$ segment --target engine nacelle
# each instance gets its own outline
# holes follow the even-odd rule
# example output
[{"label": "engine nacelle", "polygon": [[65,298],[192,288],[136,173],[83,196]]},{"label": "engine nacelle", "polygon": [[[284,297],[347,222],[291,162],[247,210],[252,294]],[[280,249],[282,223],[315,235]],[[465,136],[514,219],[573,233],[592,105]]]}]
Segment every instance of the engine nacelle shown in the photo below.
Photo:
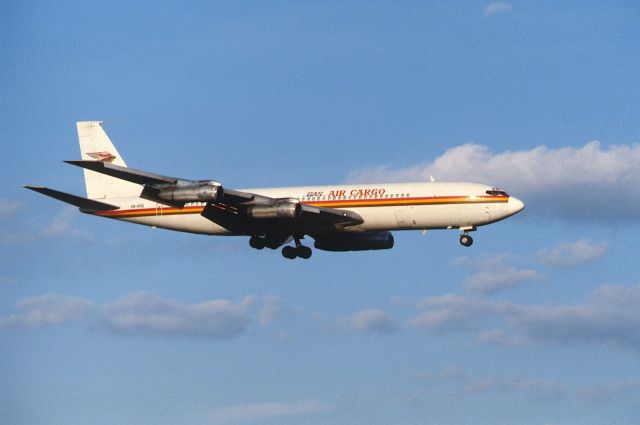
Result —
[{"label": "engine nacelle", "polygon": [[294,219],[299,217],[301,213],[301,207],[299,202],[297,199],[289,198],[284,198],[280,199],[276,199],[274,204],[248,206],[245,211],[247,217],[254,219]]},{"label": "engine nacelle", "polygon": [[170,203],[207,202],[215,202],[222,198],[223,194],[222,186],[218,181],[179,182],[176,186],[166,189],[160,190],[155,196],[162,201],[166,201]]},{"label": "engine nacelle", "polygon": [[393,235],[389,232],[368,232],[366,233],[346,233],[316,238],[314,245],[317,249],[329,251],[355,251],[374,250],[391,249],[394,245],[394,240]]}]

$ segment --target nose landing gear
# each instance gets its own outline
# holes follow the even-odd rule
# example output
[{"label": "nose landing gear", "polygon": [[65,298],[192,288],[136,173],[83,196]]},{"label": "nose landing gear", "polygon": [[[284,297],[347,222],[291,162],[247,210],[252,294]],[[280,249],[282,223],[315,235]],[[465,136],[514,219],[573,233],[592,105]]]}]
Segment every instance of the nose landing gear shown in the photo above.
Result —
[{"label": "nose landing gear", "polygon": [[460,240],[460,244],[466,247],[470,247],[473,243],[473,238],[470,236],[466,234],[462,234],[460,237],[459,242]]},{"label": "nose landing gear", "polygon": [[459,240],[460,244],[466,247],[470,247],[473,243],[473,239],[468,233],[468,232],[475,231],[477,227],[473,226],[466,226],[464,227],[460,227],[460,228],[463,232]]}]

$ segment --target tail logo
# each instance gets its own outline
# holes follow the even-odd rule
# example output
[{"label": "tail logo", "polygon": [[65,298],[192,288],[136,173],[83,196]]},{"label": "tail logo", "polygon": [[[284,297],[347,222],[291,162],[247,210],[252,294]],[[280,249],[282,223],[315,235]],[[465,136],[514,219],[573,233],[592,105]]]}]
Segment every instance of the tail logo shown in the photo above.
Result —
[{"label": "tail logo", "polygon": [[88,156],[97,160],[97,161],[110,163],[114,161],[117,157],[108,152],[104,151],[100,152],[87,153]]}]

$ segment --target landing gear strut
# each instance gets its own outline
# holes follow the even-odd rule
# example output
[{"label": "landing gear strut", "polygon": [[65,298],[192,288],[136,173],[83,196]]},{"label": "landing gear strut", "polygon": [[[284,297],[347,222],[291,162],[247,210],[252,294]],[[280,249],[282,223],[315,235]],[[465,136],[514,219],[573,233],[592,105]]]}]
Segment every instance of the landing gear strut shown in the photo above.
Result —
[{"label": "landing gear strut", "polygon": [[473,243],[473,238],[467,234],[462,234],[460,237],[460,244],[466,247],[468,247],[472,245]]},{"label": "landing gear strut", "polygon": [[282,254],[285,258],[292,259],[299,257],[303,259],[309,259],[312,254],[312,250],[308,247],[305,246],[300,243],[300,237],[294,237],[295,247],[289,246],[285,246],[282,250]]}]

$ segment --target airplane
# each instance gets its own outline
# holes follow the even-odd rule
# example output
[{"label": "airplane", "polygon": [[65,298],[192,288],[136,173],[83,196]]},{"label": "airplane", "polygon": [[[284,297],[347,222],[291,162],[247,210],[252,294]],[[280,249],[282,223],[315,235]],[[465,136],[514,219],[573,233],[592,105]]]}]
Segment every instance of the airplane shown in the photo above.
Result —
[{"label": "airplane", "polygon": [[282,247],[282,255],[289,259],[312,257],[312,250],[300,242],[307,236],[313,238],[315,249],[330,251],[357,251],[390,249],[395,245],[391,231],[403,230],[454,229],[462,232],[459,239],[461,245],[468,247],[474,242],[469,233],[478,227],[502,220],[519,212],[525,207],[522,201],[493,186],[474,183],[434,181],[407,183],[354,184],[248,189],[231,189],[214,180],[192,180],[165,176],[128,167],[104,130],[101,121],[76,122],[82,160],[63,161],[83,168],[87,198],[40,186],[28,185],[24,187],[75,206],[83,213],[159,228],[199,234],[249,237],[249,246],[259,250],[264,248],[277,249]]}]

